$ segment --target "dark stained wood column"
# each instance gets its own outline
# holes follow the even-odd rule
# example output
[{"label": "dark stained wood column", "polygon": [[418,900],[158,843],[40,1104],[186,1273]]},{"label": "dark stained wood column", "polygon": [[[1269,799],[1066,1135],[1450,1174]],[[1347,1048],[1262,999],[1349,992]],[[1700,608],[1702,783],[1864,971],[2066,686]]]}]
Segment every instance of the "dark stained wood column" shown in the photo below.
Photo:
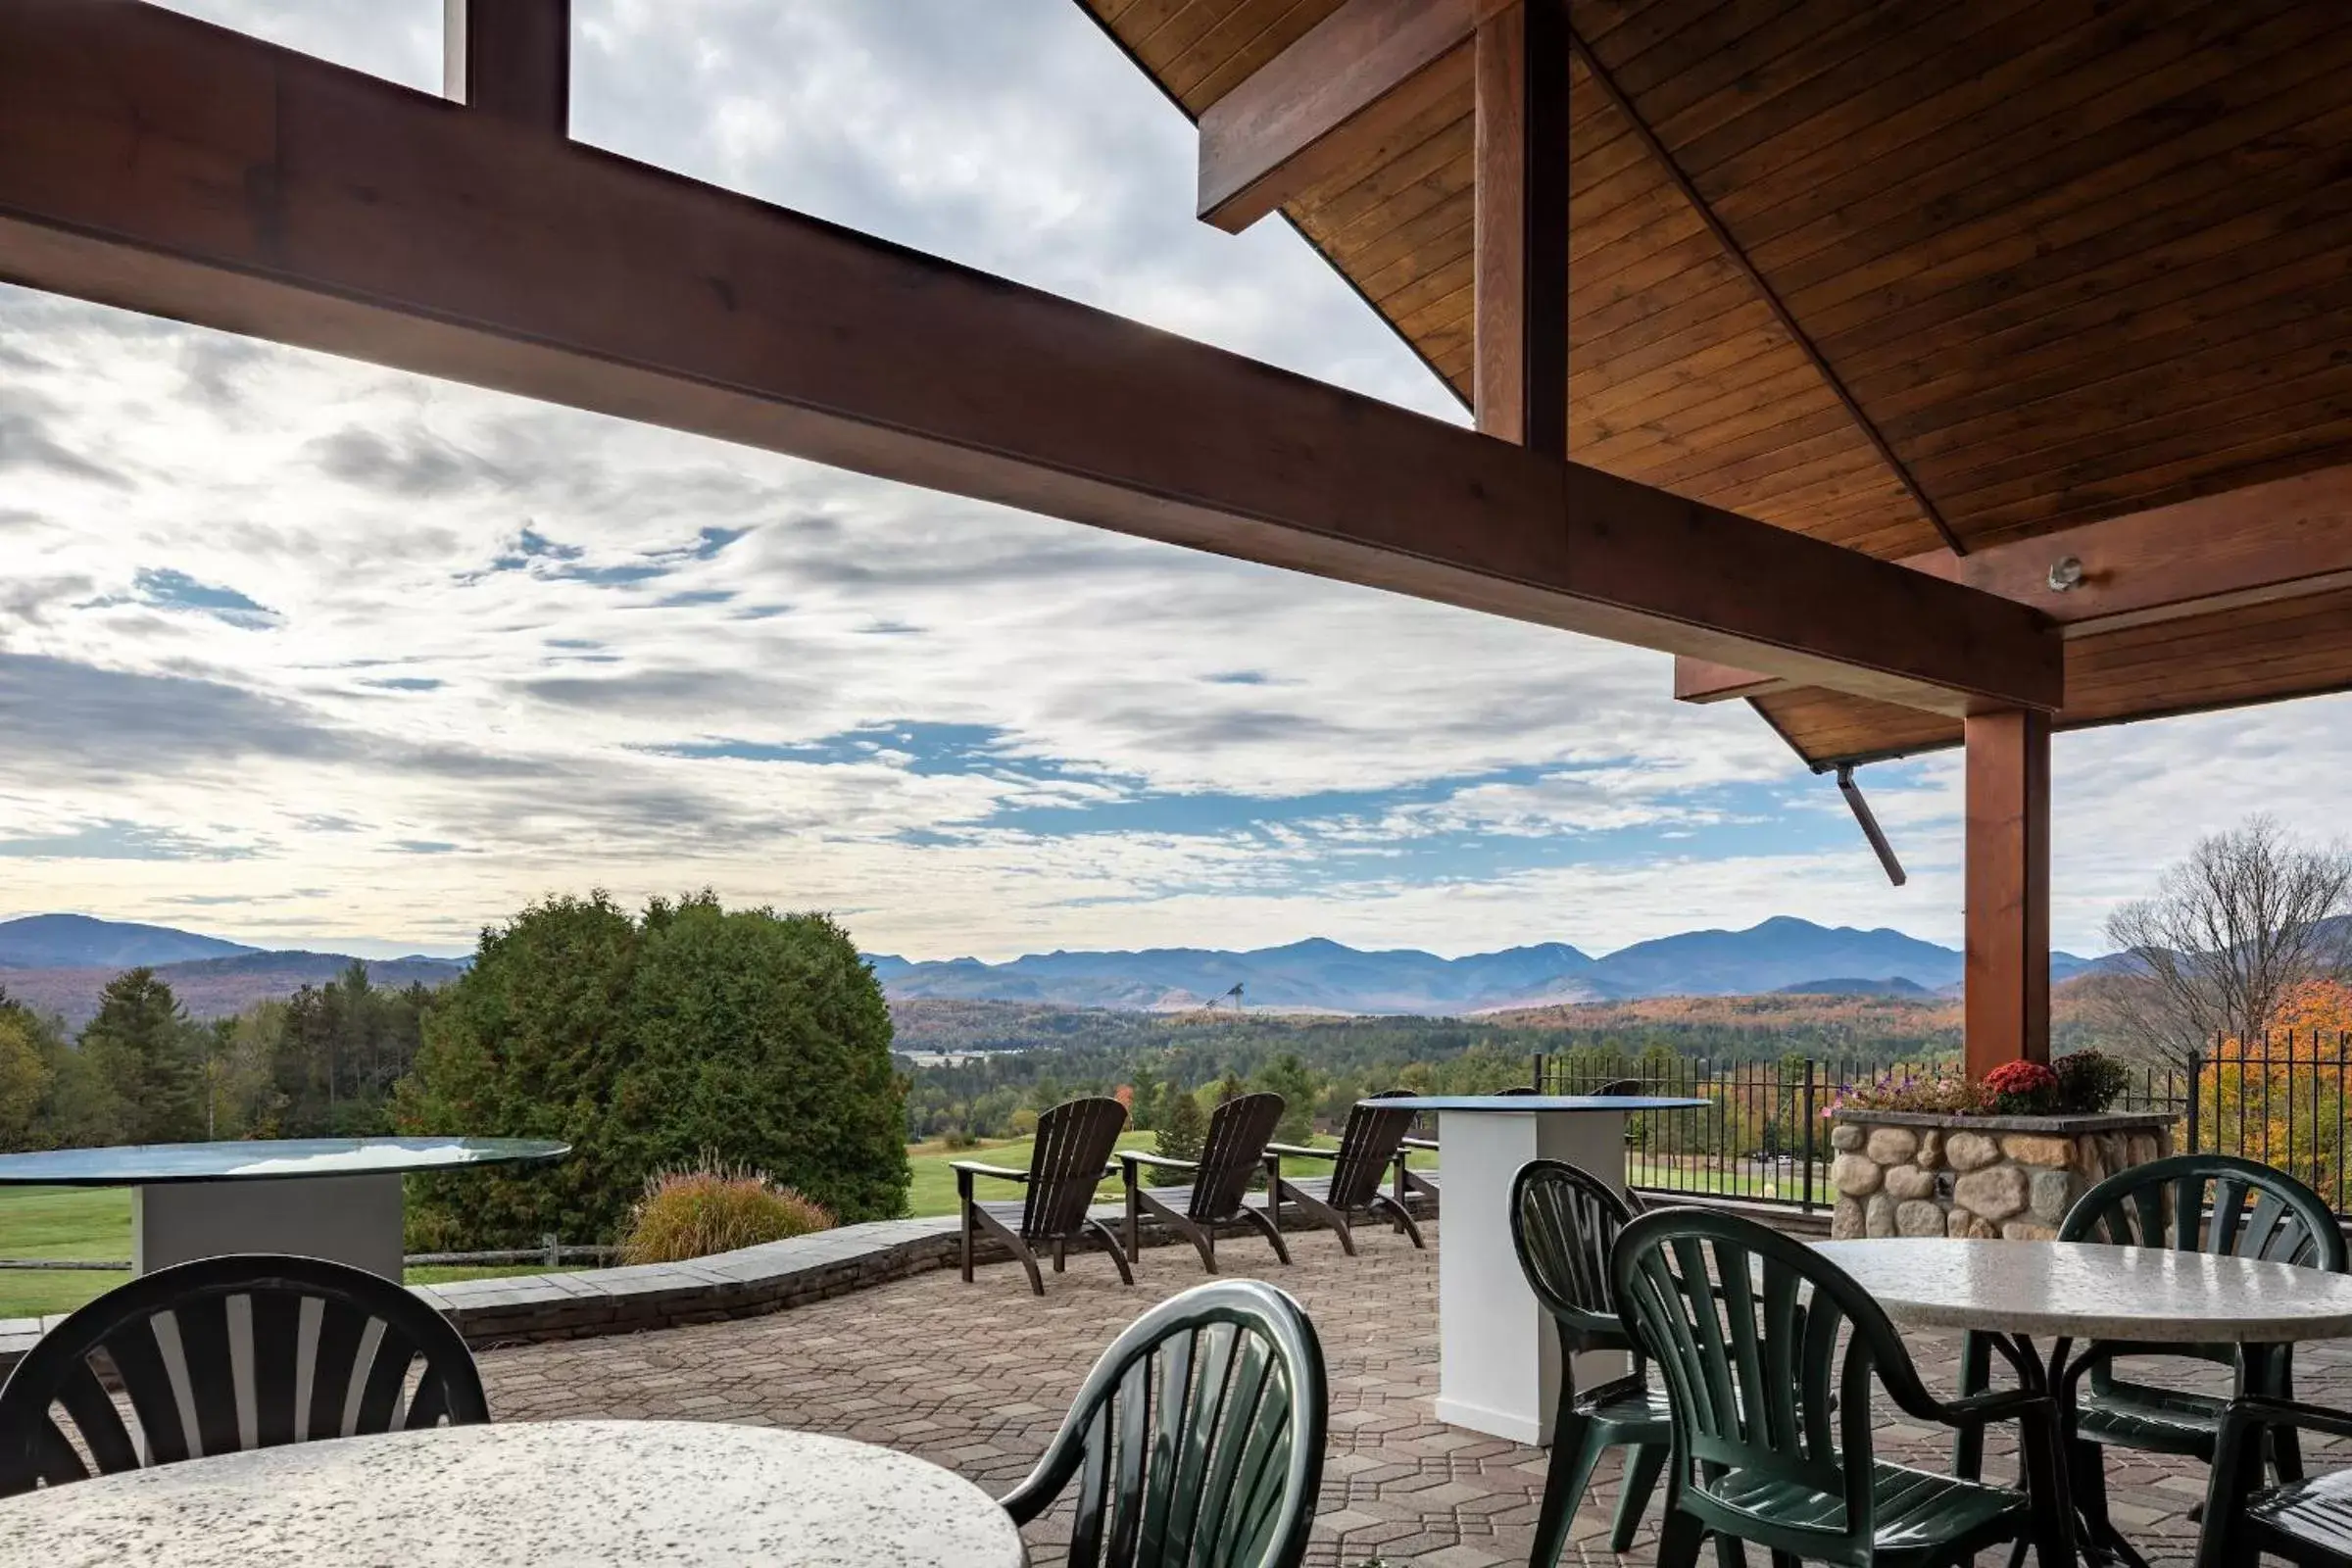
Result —
[{"label": "dark stained wood column", "polygon": [[568,134],[568,85],[571,31],[570,0],[444,0],[444,96],[490,116],[563,136]]},{"label": "dark stained wood column", "polygon": [[1553,456],[1566,456],[1568,416],[1569,41],[1563,0],[1521,0],[1479,24],[1475,37],[1475,243],[1474,405],[1480,431]]},{"label": "dark stained wood column", "polygon": [[2050,718],[2045,712],[2007,710],[1966,717],[1965,896],[1966,904],[1964,1004],[1966,1071],[1972,1080],[2010,1060],[2048,1060],[2050,1040],[2049,907]]}]

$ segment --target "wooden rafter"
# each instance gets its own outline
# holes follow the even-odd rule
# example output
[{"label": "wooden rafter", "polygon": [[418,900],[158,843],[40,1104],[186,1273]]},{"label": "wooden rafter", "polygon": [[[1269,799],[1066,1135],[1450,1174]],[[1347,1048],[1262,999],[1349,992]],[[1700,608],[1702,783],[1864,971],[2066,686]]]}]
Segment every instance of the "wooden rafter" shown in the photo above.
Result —
[{"label": "wooden rafter", "polygon": [[476,111],[558,136],[568,134],[571,0],[444,0],[444,96]]},{"label": "wooden rafter", "polygon": [[1845,411],[1856,427],[1953,555],[1966,556],[1968,549],[1915,476],[1781,297],[1680,165],[1578,31],[1570,27],[1570,41],[1576,57],[1596,87],[1619,114],[1648,157],[1698,218],[1729,262],[1737,269]]},{"label": "wooden rafter", "polygon": [[1676,652],[1745,663],[1833,688],[1954,713],[1986,704],[2057,708],[2064,697],[2059,643],[2040,614],[2006,601],[1538,453],[601,151],[558,139],[134,0],[17,0],[0,9],[0,275],[31,286],[728,439],[1105,528]]},{"label": "wooden rafter", "polygon": [[[2034,606],[2071,640],[2334,592],[2352,585],[2352,466],[2339,466],[1996,545],[1958,560],[1941,550],[1907,559],[1905,566]],[[1754,671],[1679,658],[1674,676],[1678,700],[1700,703],[1746,699],[1787,689],[1787,683]],[[2072,586],[2053,589],[2052,572]]]},{"label": "wooden rafter", "polygon": [[1558,458],[1567,456],[1569,386],[1567,301],[1569,289],[1568,91],[1564,0],[1518,0],[1478,24],[1475,42],[1475,414],[1480,431]]}]

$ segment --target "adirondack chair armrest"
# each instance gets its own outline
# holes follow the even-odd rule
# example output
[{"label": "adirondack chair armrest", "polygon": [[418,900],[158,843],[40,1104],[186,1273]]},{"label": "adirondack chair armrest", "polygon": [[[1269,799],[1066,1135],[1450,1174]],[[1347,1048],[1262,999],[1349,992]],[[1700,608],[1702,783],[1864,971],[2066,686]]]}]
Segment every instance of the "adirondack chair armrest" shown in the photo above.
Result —
[{"label": "adirondack chair armrest", "polygon": [[1325,1159],[1336,1159],[1340,1151],[1334,1149],[1320,1149],[1270,1142],[1265,1146],[1266,1153],[1290,1157],[1309,1157]]},{"label": "adirondack chair armrest", "polygon": [[1437,1152],[1441,1147],[1439,1140],[1407,1136],[1401,1140],[1402,1147],[1411,1150]]},{"label": "adirondack chair armrest", "polygon": [[1139,1151],[1120,1152],[1119,1158],[1123,1166],[1150,1165],[1162,1168],[1192,1170],[1198,1170],[1200,1161],[1169,1156]]},{"label": "adirondack chair armrest", "polygon": [[991,1166],[976,1159],[951,1159],[947,1166],[959,1175],[991,1175],[1010,1183],[1024,1183],[1028,1178],[1028,1171],[1015,1171],[1009,1166]]}]

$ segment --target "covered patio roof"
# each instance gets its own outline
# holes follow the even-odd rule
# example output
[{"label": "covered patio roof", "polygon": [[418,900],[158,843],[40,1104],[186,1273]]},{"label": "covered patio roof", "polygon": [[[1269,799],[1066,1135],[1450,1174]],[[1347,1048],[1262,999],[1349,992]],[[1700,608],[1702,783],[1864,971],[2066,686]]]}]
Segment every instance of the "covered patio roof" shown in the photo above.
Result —
[{"label": "covered patio roof", "polygon": [[[1578,463],[2034,606],[2065,636],[2062,728],[2345,689],[2352,681],[2345,570],[2352,564],[2352,119],[2337,85],[2352,63],[2352,17],[2326,3],[2178,7],[2002,0],[1931,7],[1827,0],[1756,4],[1577,0],[1567,4],[1567,452]],[[1517,151],[1479,133],[1480,33],[1516,9],[1497,0],[1080,0],[1200,127],[1200,216],[1234,230],[1279,209],[1466,403],[1478,398],[1478,225]],[[1823,767],[1960,743],[1960,716],[1686,659],[1676,692],[1690,702],[1748,698],[1810,763]],[[2053,592],[2052,567],[2078,561],[2077,586]]]}]

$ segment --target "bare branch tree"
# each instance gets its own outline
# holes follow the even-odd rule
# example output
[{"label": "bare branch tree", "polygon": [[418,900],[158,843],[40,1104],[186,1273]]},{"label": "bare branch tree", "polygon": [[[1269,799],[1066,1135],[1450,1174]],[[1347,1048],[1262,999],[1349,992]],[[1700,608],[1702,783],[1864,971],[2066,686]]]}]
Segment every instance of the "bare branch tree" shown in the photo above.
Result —
[{"label": "bare branch tree", "polygon": [[2314,847],[2298,842],[2268,814],[2257,814],[2235,829],[2201,840],[2185,861],[2165,873],[2157,897],[2121,906],[2105,927],[2111,944],[2132,960],[2128,971],[2102,977],[2093,995],[2110,1027],[2137,1054],[2179,1062],[2225,1035],[2244,1042],[2262,1039],[2291,991],[2303,982],[2339,973],[2352,956],[2352,919],[2341,918],[2352,896],[2352,856],[2339,845]]}]

